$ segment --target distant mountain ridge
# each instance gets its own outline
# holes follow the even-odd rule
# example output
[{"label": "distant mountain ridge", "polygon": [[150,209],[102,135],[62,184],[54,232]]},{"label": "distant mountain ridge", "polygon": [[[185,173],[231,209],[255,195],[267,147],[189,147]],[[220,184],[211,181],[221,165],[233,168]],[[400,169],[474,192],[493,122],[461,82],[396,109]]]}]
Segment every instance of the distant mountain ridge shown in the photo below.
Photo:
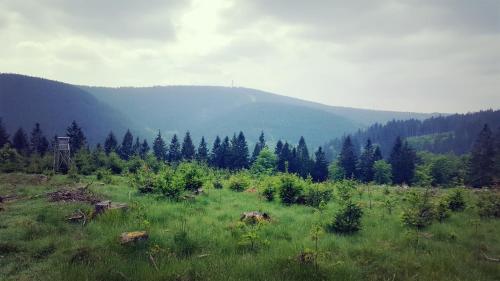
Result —
[{"label": "distant mountain ridge", "polygon": [[109,131],[113,130],[120,139],[126,129],[130,128],[134,134],[150,140],[159,129],[167,139],[174,134],[182,135],[189,129],[197,143],[203,135],[210,141],[217,135],[224,136],[243,131],[251,144],[263,130],[270,143],[283,139],[293,143],[297,142],[300,136],[304,136],[309,146],[314,148],[330,139],[350,133],[376,122],[386,122],[393,119],[423,119],[434,115],[430,114],[370,110],[330,106],[247,88],[241,88],[210,86],[179,86],[127,87],[115,88],[80,86],[44,79],[15,74],[0,74],[0,114],[10,133],[22,125],[29,132],[35,122],[40,122],[47,135],[64,134],[66,128],[73,119],[81,124],[91,144],[102,142]]}]

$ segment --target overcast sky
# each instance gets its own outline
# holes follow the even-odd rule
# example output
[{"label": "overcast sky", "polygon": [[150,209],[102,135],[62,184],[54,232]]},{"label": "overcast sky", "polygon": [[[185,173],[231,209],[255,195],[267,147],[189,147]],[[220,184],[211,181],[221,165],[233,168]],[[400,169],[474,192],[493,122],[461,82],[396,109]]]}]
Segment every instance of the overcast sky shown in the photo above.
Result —
[{"label": "overcast sky", "polygon": [[500,0],[410,0],[406,1],[374,0],[361,1],[311,0],[146,0],[0,0],[0,72],[11,72],[44,77],[77,84],[113,86],[186,85],[231,85],[254,88],[332,105],[404,111],[435,112],[465,112],[489,108],[500,109]]}]

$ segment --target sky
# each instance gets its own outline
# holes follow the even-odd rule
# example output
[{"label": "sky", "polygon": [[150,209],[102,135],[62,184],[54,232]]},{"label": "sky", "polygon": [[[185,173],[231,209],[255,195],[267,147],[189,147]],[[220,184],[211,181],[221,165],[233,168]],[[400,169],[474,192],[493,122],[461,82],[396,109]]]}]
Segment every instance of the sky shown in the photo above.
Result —
[{"label": "sky", "polygon": [[500,1],[496,0],[374,0],[358,1],[318,0],[138,0],[0,0],[0,72],[17,73],[47,78],[75,84],[107,86],[196,85],[213,85],[247,87],[331,105],[388,110],[426,112],[467,112],[500,107]]}]

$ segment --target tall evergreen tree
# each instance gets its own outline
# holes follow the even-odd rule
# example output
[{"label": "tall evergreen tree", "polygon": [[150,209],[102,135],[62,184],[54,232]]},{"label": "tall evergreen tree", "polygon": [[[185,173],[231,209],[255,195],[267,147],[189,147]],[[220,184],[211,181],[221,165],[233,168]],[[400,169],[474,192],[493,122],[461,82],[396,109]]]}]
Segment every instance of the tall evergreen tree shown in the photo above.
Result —
[{"label": "tall evergreen tree", "polygon": [[71,153],[74,154],[80,150],[80,149],[85,147],[86,142],[86,138],[82,130],[74,120],[72,123],[67,129],[66,135],[71,139],[69,141]]},{"label": "tall evergreen tree", "polygon": [[283,148],[283,142],[280,140],[279,139],[275,147],[275,154],[278,158]]},{"label": "tall evergreen tree", "polygon": [[39,123],[35,123],[35,127],[31,133],[30,144],[31,151],[38,154],[42,156],[44,156],[47,151],[49,147],[49,143],[46,137],[44,136]]},{"label": "tall evergreen tree", "polygon": [[112,152],[116,152],[117,150],[118,143],[116,138],[112,131],[111,130],[107,137],[104,144],[104,150],[106,155],[108,155]]},{"label": "tall evergreen tree", "polygon": [[19,128],[15,133],[12,138],[12,144],[13,148],[17,150],[18,153],[25,156],[29,156],[30,152],[30,149],[27,135],[22,128]]},{"label": "tall evergreen tree", "polygon": [[350,136],[347,136],[344,141],[341,152],[339,155],[339,163],[340,167],[344,170],[345,176],[347,178],[351,178],[349,179],[355,178],[356,174],[357,160],[357,158],[353,144]]},{"label": "tall evergreen tree", "polygon": [[236,142],[234,147],[233,148],[233,159],[232,168],[235,169],[245,169],[249,167],[249,152],[247,143],[244,134],[240,131],[236,139]]},{"label": "tall evergreen tree", "polygon": [[383,157],[379,146],[377,145],[375,148],[373,158],[374,162],[381,160],[383,160]]},{"label": "tall evergreen tree", "polygon": [[180,161],[182,159],[181,148],[179,141],[176,134],[175,133],[171,140],[169,148],[167,157],[168,161],[172,163]]},{"label": "tall evergreen tree", "polygon": [[315,159],[313,168],[312,175],[314,181],[319,182],[325,181],[328,177],[328,163],[326,159],[326,156],[322,149],[321,145],[315,153]]},{"label": "tall evergreen tree", "polygon": [[359,162],[359,178],[362,182],[366,183],[372,181],[374,176],[374,172],[373,167],[375,160],[375,149],[374,149],[370,139],[368,139],[363,151],[360,157]]},{"label": "tall evergreen tree", "polygon": [[298,174],[300,169],[300,164],[299,159],[297,155],[297,148],[290,145],[291,150],[290,151],[290,155],[288,159],[288,172],[291,173]]},{"label": "tall evergreen tree", "polygon": [[2,118],[0,118],[0,150],[5,144],[9,143],[9,135],[8,135],[4,126],[2,122]]},{"label": "tall evergreen tree", "polygon": [[266,145],[265,141],[264,132],[262,131],[259,137],[259,140],[255,145],[250,162],[253,163],[257,158],[260,152]]},{"label": "tall evergreen tree", "polygon": [[415,152],[409,145],[407,141],[403,142],[400,137],[397,137],[389,159],[392,168],[393,184],[411,184],[413,180],[415,172],[415,168],[416,156]]},{"label": "tall evergreen tree", "polygon": [[290,151],[290,147],[288,143],[286,141],[285,143],[282,147],[278,156],[277,170],[281,172],[289,172],[289,165],[291,158],[292,152]]},{"label": "tall evergreen tree", "polygon": [[141,145],[139,154],[142,159],[145,159],[150,149],[149,145],[146,139],[144,139]]},{"label": "tall evergreen tree", "polygon": [[141,143],[140,142],[139,137],[136,137],[136,139],[133,146],[132,147],[132,154],[135,155],[139,156],[140,154]]},{"label": "tall evergreen tree", "polygon": [[495,165],[495,173],[496,177],[495,181],[497,185],[500,185],[500,127],[498,127],[497,132],[495,136],[495,157],[494,161]]},{"label": "tall evergreen tree", "polygon": [[223,164],[221,146],[221,140],[219,136],[216,136],[216,138],[213,144],[210,157],[210,161],[211,165],[215,167],[222,168]]},{"label": "tall evergreen tree", "polygon": [[128,160],[133,154],[133,142],[134,140],[130,130],[127,130],[123,138],[122,143],[119,149],[120,153],[119,153],[121,158],[125,160]]},{"label": "tall evergreen tree", "polygon": [[206,142],[204,138],[205,137],[202,137],[199,145],[197,150],[196,159],[201,162],[207,162],[208,160],[208,150]]},{"label": "tall evergreen tree", "polygon": [[472,148],[470,161],[468,169],[468,173],[470,184],[475,187],[489,186],[493,184],[494,174],[495,173],[494,162],[495,153],[494,142],[492,132],[486,123],[478,136]]},{"label": "tall evergreen tree", "polygon": [[192,141],[189,131],[188,132],[187,131],[183,140],[181,152],[182,156],[182,159],[189,160],[193,160],[195,156],[195,147]]},{"label": "tall evergreen tree", "polygon": [[153,143],[153,152],[155,156],[158,161],[162,161],[166,160],[166,145],[161,135],[161,132],[159,131]]},{"label": "tall evergreen tree", "polygon": [[232,168],[232,156],[233,156],[229,138],[226,136],[222,142],[220,148],[220,166],[218,166],[225,169],[229,169]]},{"label": "tall evergreen tree", "polygon": [[296,149],[297,171],[297,172],[300,176],[304,178],[308,176],[310,173],[311,161],[307,146],[305,140],[303,136],[301,136],[298,145]]}]

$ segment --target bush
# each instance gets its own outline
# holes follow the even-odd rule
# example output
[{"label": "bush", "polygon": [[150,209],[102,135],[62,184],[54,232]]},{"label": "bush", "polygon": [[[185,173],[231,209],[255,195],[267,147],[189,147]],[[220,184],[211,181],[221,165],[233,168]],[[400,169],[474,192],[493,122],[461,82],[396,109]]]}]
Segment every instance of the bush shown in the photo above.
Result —
[{"label": "bush", "polygon": [[352,192],[356,189],[356,184],[354,181],[350,180],[343,180],[341,181],[336,183],[335,186],[337,193],[338,198],[342,201],[345,202],[350,200],[352,196]]},{"label": "bush", "polygon": [[391,184],[392,180],[392,169],[391,164],[390,164],[383,160],[379,160],[375,162],[373,167],[374,171],[374,181],[378,184]]},{"label": "bush", "polygon": [[466,205],[463,195],[463,191],[460,189],[456,189],[455,191],[450,194],[447,201],[448,201],[448,208],[452,211],[460,211],[464,210]]},{"label": "bush", "polygon": [[203,172],[198,164],[190,162],[181,162],[177,167],[175,173],[174,180],[176,184],[182,186],[186,190],[193,191],[197,190],[203,186]]},{"label": "bush", "polygon": [[265,197],[267,201],[272,201],[274,200],[274,196],[276,192],[276,190],[274,186],[270,185],[267,185],[262,192],[262,195]]},{"label": "bush", "polygon": [[298,202],[301,197],[303,190],[303,184],[302,180],[295,175],[289,174],[283,174],[280,179],[280,184],[279,193],[282,203],[289,205],[293,204]]},{"label": "bush", "polygon": [[430,201],[431,193],[427,190],[425,193],[414,191],[409,192],[406,199],[410,205],[403,211],[402,218],[403,224],[411,228],[417,229],[422,229],[431,224],[434,218],[434,209]]},{"label": "bush", "polygon": [[97,169],[96,176],[97,180],[101,181],[107,184],[111,184],[112,182],[111,171],[106,169],[99,169],[98,171]]},{"label": "bush", "polygon": [[216,189],[222,189],[223,187],[223,185],[221,181],[219,180],[215,180],[213,183],[213,187]]},{"label": "bush", "polygon": [[145,165],[145,163],[139,156],[135,155],[131,157],[127,163],[129,173],[135,173]]},{"label": "bush", "polygon": [[164,166],[157,175],[154,179],[154,190],[159,191],[165,196],[170,199],[175,200],[179,199],[184,189],[183,183],[178,176],[175,176],[176,173],[174,171],[170,166]]},{"label": "bush", "polygon": [[80,149],[76,154],[74,157],[74,163],[77,169],[78,169],[78,173],[84,175],[90,175],[94,173],[96,169],[90,153],[88,149]]},{"label": "bush", "polygon": [[436,219],[440,222],[442,222],[450,216],[448,206],[446,201],[442,200],[437,204],[435,213]]},{"label": "bush", "polygon": [[113,152],[109,154],[106,165],[108,169],[110,169],[113,174],[121,174],[125,166],[125,162],[114,152]]},{"label": "bush", "polygon": [[241,192],[245,190],[249,185],[249,179],[244,175],[240,174],[238,175],[234,175],[230,177],[229,182],[229,188],[234,191]]},{"label": "bush", "polygon": [[324,184],[312,184],[306,189],[304,197],[305,200],[305,204],[313,207],[317,208],[320,206],[321,202],[328,203],[331,199],[332,195],[332,191],[329,187]]},{"label": "bush", "polygon": [[5,144],[0,150],[0,171],[8,173],[18,171],[22,171],[23,169],[23,158],[15,149],[11,148],[10,144]]},{"label": "bush", "polygon": [[498,192],[489,192],[486,194],[484,193],[480,195],[479,200],[477,203],[478,211],[479,215],[484,218],[500,218],[500,193]]},{"label": "bush", "polygon": [[347,201],[344,205],[340,211],[336,214],[332,223],[328,227],[329,231],[338,233],[349,234],[359,231],[361,228],[361,219],[363,212],[361,208],[357,205],[351,201]]},{"label": "bush", "polygon": [[71,165],[68,171],[67,175],[69,179],[76,182],[80,181],[80,177],[78,173],[78,171],[75,165],[73,165],[75,164]]}]

